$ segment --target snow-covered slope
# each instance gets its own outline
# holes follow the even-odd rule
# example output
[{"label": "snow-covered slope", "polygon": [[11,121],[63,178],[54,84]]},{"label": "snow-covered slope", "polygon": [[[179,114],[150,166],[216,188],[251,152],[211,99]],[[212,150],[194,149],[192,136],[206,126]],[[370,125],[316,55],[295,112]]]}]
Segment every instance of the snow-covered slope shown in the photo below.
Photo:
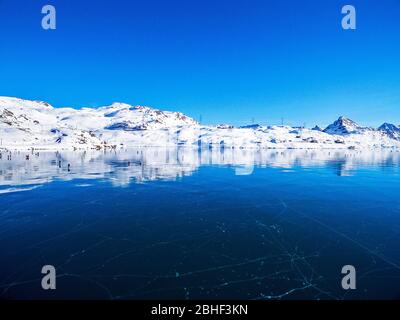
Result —
[{"label": "snow-covered slope", "polygon": [[361,127],[352,120],[342,117],[323,130],[319,129],[294,128],[287,126],[269,126],[253,125],[236,128],[230,125],[208,126],[201,125],[191,118],[181,113],[164,111],[142,106],[133,106],[122,103],[115,103],[109,106],[77,109],[69,108],[55,108],[45,102],[24,100],[16,98],[0,97],[0,148],[7,149],[94,149],[145,146],[189,146],[234,148],[329,149],[392,147],[400,147],[400,129],[394,125],[384,124],[378,129]]}]

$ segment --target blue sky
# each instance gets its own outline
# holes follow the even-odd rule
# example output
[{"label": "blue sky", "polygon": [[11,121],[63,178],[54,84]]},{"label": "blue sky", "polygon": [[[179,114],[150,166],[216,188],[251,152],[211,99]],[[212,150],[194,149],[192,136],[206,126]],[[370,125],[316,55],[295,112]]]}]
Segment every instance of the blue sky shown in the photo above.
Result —
[{"label": "blue sky", "polygon": [[[289,124],[326,125],[342,114],[366,125],[378,125],[385,121],[400,123],[400,0],[351,0],[347,1],[327,0],[176,0],[45,0],[0,0],[0,95],[45,100],[57,107],[66,106],[80,107],[105,105],[115,101],[153,106],[161,109],[181,111],[197,119],[201,114],[204,123],[247,124],[254,118],[257,123],[270,124],[284,122]],[[41,28],[41,7],[46,4],[53,4],[57,10],[57,30],[47,32]],[[344,31],[341,27],[341,7],[349,3],[357,8],[357,31]]]}]

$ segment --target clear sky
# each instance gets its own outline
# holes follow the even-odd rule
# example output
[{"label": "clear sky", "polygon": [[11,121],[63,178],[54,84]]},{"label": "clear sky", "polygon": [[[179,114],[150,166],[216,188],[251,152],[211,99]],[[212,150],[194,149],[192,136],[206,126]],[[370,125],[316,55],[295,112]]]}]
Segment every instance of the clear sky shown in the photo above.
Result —
[{"label": "clear sky", "polygon": [[[0,0],[0,95],[48,101],[56,107],[69,106],[77,107],[106,105],[115,101],[152,106],[167,110],[181,111],[197,119],[201,113],[204,123],[222,123],[247,124],[254,118],[256,123],[271,124],[280,123],[282,117],[287,124],[327,125],[340,115],[345,115],[365,125],[378,125],[385,121],[400,123],[400,0],[146,0]],[[41,7],[46,4],[53,4],[57,10],[57,30],[46,31],[41,28]],[[341,25],[341,7],[346,4],[353,4],[357,10],[357,30],[342,30]]]}]

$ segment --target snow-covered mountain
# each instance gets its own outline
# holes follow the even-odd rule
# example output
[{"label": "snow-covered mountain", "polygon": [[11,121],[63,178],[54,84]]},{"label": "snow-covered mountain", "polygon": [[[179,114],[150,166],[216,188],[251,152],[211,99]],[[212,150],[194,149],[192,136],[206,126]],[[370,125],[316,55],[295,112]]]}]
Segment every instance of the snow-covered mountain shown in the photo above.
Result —
[{"label": "snow-covered mountain", "polygon": [[324,130],[323,131],[329,134],[338,134],[340,135],[354,133],[358,133],[363,130],[367,129],[360,126],[355,122],[347,118],[341,116],[338,120],[331,124]]},{"label": "snow-covered mountain", "polygon": [[393,124],[387,123],[385,123],[379,127],[378,130],[386,134],[393,139],[398,140],[400,141],[400,127]]},{"label": "snow-covered mountain", "polygon": [[312,130],[317,131],[323,131],[317,124],[316,126],[312,128]]},{"label": "snow-covered mountain", "polygon": [[178,112],[163,111],[147,107],[119,103],[97,108],[55,108],[45,102],[6,97],[0,97],[0,149],[93,149],[148,146],[187,146],[235,148],[298,149],[328,149],[400,147],[399,128],[393,125],[385,124],[378,129],[361,127],[352,120],[342,117],[322,131],[319,127],[314,129],[298,128],[287,126],[268,126],[254,125],[239,127],[228,125],[209,126],[201,125],[193,119]]}]

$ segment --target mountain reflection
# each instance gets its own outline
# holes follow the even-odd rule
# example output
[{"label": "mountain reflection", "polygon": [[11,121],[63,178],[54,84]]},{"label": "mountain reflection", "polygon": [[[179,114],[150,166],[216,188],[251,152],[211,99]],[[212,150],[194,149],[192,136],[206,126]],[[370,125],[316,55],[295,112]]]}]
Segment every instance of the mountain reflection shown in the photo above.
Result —
[{"label": "mountain reflection", "polygon": [[400,152],[396,150],[365,150],[361,151],[353,150],[342,151],[334,150],[256,150],[234,149],[206,149],[202,150],[191,148],[139,148],[130,150],[108,151],[24,152],[1,153],[0,164],[0,194],[11,192],[29,190],[33,187],[57,180],[67,181],[76,179],[91,180],[108,180],[115,186],[126,186],[133,182],[137,183],[155,180],[174,180],[180,177],[191,175],[202,166],[230,166],[234,175],[252,175],[255,167],[267,167],[280,168],[284,171],[294,168],[319,167],[331,168],[332,173],[342,176],[350,175],[357,170],[365,166],[372,166],[384,169],[391,168],[398,168],[400,163]]}]

